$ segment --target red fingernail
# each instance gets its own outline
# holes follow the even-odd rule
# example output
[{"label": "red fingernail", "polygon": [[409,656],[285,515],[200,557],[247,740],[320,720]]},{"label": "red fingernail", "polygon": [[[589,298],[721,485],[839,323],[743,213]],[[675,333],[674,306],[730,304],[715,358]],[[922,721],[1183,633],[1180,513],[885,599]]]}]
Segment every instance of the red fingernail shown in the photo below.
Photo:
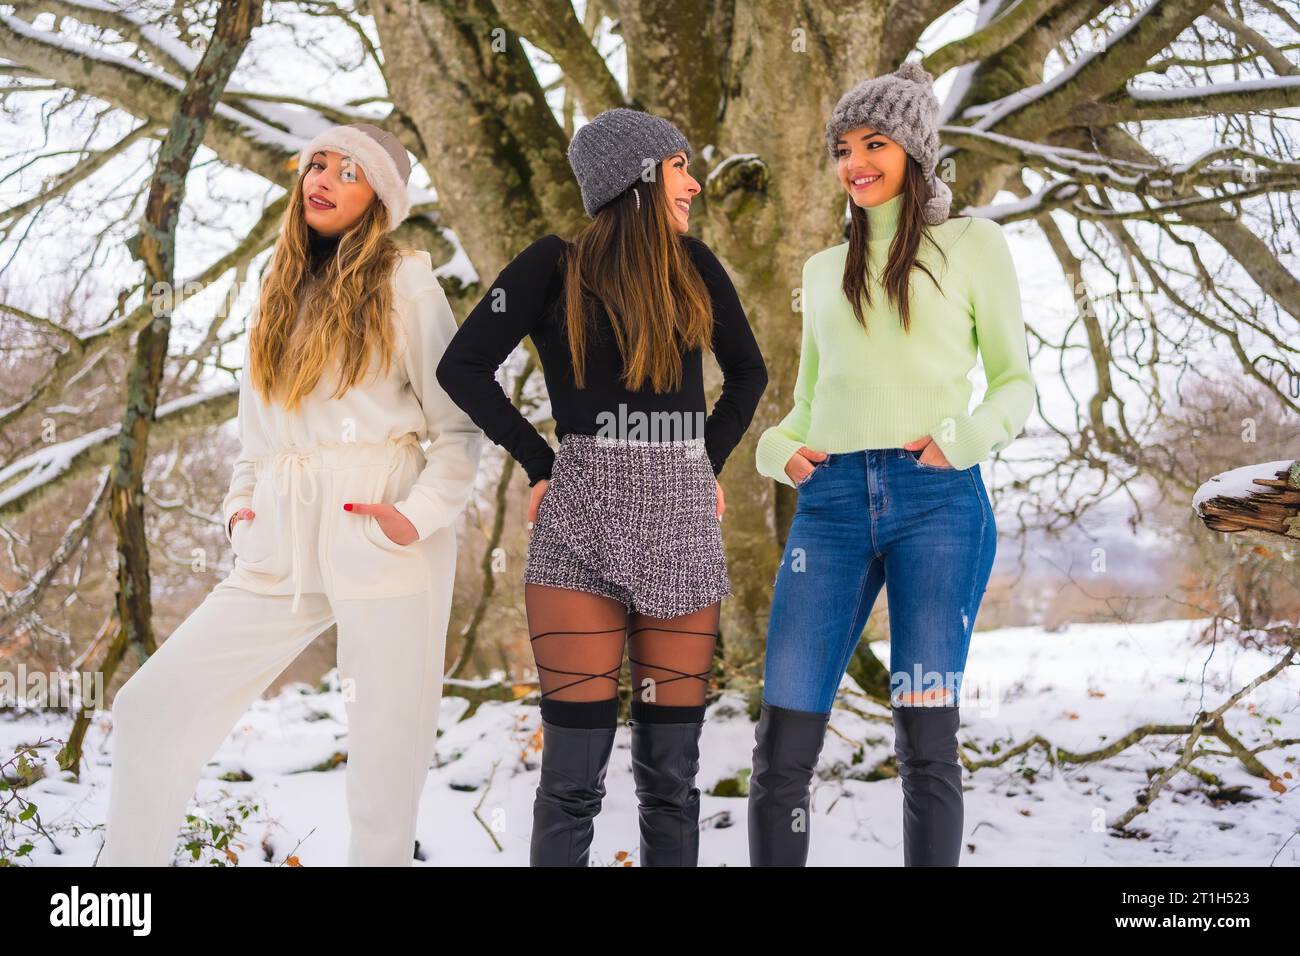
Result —
[{"label": "red fingernail", "polygon": [[351,511],[353,507],[351,503],[345,503],[343,506],[344,510]]}]

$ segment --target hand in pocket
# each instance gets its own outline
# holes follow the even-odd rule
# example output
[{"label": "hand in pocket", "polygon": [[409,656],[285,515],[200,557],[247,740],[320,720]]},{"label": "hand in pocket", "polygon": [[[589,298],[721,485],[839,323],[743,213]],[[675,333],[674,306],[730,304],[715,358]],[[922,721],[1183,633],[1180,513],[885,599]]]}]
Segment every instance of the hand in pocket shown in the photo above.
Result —
[{"label": "hand in pocket", "polygon": [[549,485],[549,479],[540,479],[530,490],[530,501],[527,513],[527,531],[530,538],[536,520],[541,501]]},{"label": "hand in pocket", "polygon": [[[940,468],[949,468],[953,467],[937,444],[930,436],[926,435],[907,443],[901,447],[911,451],[921,449],[921,454],[917,460],[922,464]],[[931,458],[925,458],[928,451]]]},{"label": "hand in pocket", "polygon": [[228,533],[232,538],[235,524],[241,520],[251,520],[256,516],[251,508],[246,507],[236,510],[228,521]]},{"label": "hand in pocket", "polygon": [[785,466],[785,472],[796,486],[800,484],[815,470],[815,466],[823,461],[827,456],[826,452],[812,450],[802,445],[795,454],[790,457]]},{"label": "hand in pocket", "polygon": [[344,510],[355,515],[374,517],[384,535],[396,545],[408,545],[418,540],[418,532],[414,525],[391,504],[385,503],[368,503],[348,502],[343,505]]}]

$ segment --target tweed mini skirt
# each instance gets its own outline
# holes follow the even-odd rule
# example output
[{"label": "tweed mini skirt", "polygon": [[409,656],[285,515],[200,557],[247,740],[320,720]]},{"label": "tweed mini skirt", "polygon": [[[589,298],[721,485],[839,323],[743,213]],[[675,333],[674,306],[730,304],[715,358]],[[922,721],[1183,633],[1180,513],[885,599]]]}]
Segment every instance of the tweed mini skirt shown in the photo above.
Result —
[{"label": "tweed mini skirt", "polygon": [[659,618],[675,617],[708,606],[732,593],[717,508],[716,482],[702,439],[644,442],[570,433],[561,438],[548,487],[541,500],[528,547],[525,582],[590,592],[622,601],[631,611]]}]

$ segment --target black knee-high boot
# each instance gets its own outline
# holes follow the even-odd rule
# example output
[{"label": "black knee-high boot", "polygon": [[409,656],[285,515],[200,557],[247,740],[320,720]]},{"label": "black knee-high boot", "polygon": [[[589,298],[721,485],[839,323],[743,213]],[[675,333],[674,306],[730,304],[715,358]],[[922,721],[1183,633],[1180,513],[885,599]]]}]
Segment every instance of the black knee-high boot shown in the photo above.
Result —
[{"label": "black knee-high boot", "polygon": [[[555,702],[543,701],[543,745],[541,777],[535,796],[530,847],[530,866],[587,866],[594,829],[594,819],[600,810],[605,792],[604,781],[616,734],[617,702],[615,698],[610,705],[602,701],[594,704],[562,702],[569,709],[565,716],[580,715],[573,723],[595,723],[599,726],[563,726],[548,719],[556,709]],[[607,716],[609,726],[601,726]]]},{"label": "black knee-high boot", "polygon": [[957,753],[957,733],[960,723],[958,706],[903,705],[892,708],[896,737],[895,747],[903,792],[903,834],[905,866],[958,866],[964,823],[962,769]]},{"label": "black knee-high boot", "polygon": [[806,866],[810,834],[810,809],[809,788],[829,723],[829,714],[793,710],[771,705],[763,701],[757,726],[748,804],[748,829],[750,866]]},{"label": "black knee-high boot", "polygon": [[631,706],[631,745],[632,767],[638,801],[641,866],[695,867],[698,863],[700,791],[694,784],[699,768],[699,742],[702,730],[704,707],[649,705],[634,699]]}]

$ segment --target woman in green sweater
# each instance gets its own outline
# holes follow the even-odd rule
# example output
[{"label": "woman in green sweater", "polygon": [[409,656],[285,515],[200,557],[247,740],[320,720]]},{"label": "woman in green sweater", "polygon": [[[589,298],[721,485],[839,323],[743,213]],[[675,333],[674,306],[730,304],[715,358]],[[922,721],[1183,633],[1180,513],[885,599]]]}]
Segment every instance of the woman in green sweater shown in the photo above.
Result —
[{"label": "woman in green sweater", "polygon": [[[798,489],[798,504],[775,585],[768,632],[764,688],[748,802],[751,865],[805,865],[808,849],[809,787],[838,687],[882,585],[887,589],[890,623],[891,700],[903,797],[904,865],[957,865],[963,829],[961,766],[957,758],[958,700],[970,637],[994,558],[998,531],[978,464],[1018,436],[1035,402],[1016,273],[1002,229],[992,220],[947,216],[952,193],[936,173],[938,107],[927,71],[906,63],[897,72],[863,82],[840,98],[827,127],[827,144],[850,202],[850,240],[812,255],[803,268],[803,331],[793,410],[761,436],[755,453],[758,472]],[[974,410],[967,411],[977,351],[988,375],[988,392]]]}]

